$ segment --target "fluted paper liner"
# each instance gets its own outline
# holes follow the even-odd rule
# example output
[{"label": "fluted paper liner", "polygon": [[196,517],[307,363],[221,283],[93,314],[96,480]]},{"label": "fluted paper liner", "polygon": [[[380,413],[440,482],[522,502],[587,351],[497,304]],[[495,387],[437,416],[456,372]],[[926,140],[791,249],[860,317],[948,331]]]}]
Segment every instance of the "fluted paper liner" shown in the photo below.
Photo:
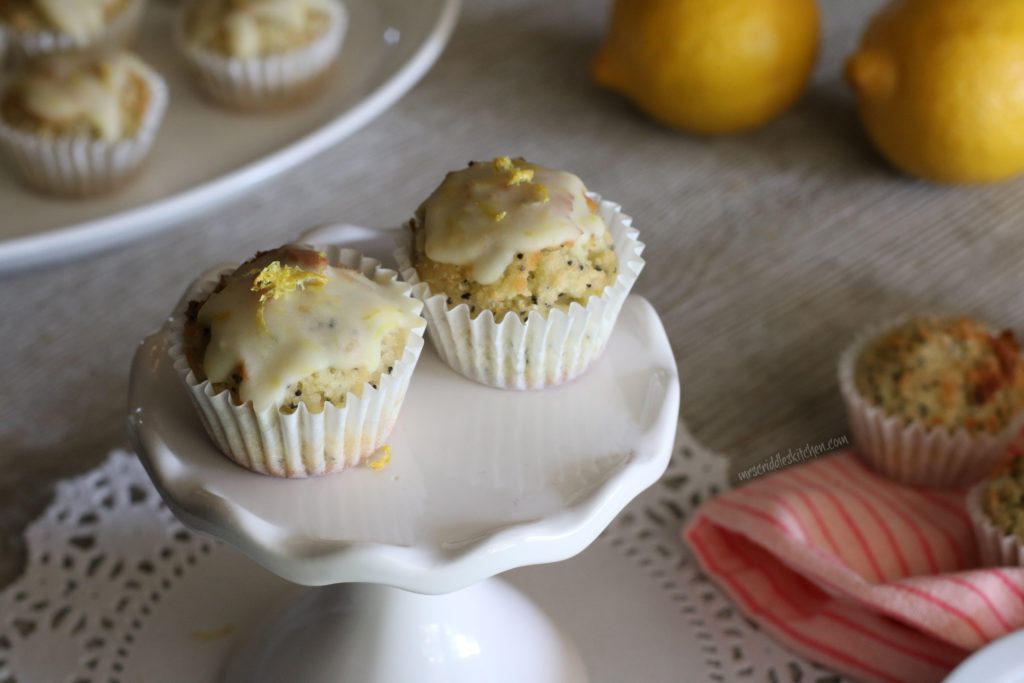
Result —
[{"label": "fluted paper liner", "polygon": [[52,30],[26,31],[4,30],[0,25],[0,31],[5,33],[0,42],[6,42],[11,58],[18,62],[50,54],[69,52],[98,50],[130,47],[135,41],[139,24],[145,7],[145,0],[134,0],[109,21],[101,32],[84,40],[64,32]]},{"label": "fluted paper liner", "polygon": [[250,58],[226,57],[190,42],[185,35],[185,17],[191,3],[181,12],[175,26],[175,38],[179,49],[187,61],[196,83],[203,92],[216,101],[227,106],[244,109],[256,109],[285,104],[310,94],[338,56],[347,27],[347,13],[340,1],[329,4],[333,12],[326,31],[309,45],[284,54]]},{"label": "fluted paper liner", "polygon": [[1024,566],[1024,544],[1016,534],[1008,534],[992,523],[984,510],[982,499],[989,485],[988,480],[971,487],[967,495],[967,510],[972,522],[982,565],[986,567],[1009,566]]},{"label": "fluted paper liner", "polygon": [[1018,412],[1002,430],[993,434],[984,432],[972,433],[962,428],[951,431],[945,426],[928,427],[916,422],[907,423],[902,416],[887,414],[879,407],[872,404],[859,393],[854,380],[857,362],[867,344],[898,325],[920,315],[901,317],[884,325],[874,326],[862,332],[840,356],[838,369],[840,390],[844,400],[857,452],[861,459],[875,471],[889,478],[911,486],[936,489],[965,487],[984,477],[1007,456],[1009,446],[1024,426],[1024,410]]},{"label": "fluted paper liner", "polygon": [[138,129],[133,137],[111,141],[76,136],[48,138],[7,125],[0,116],[0,146],[12,160],[17,173],[26,184],[45,193],[69,196],[85,196],[104,192],[115,188],[132,177],[142,164],[154,142],[168,104],[168,89],[163,77],[148,67],[142,74],[150,90],[150,98]]},{"label": "fluted paper liner", "polygon": [[[390,374],[382,374],[377,388],[366,384],[361,398],[349,393],[343,408],[326,401],[323,412],[312,414],[302,402],[292,414],[283,414],[275,405],[258,412],[251,402],[236,406],[227,390],[215,393],[209,380],[199,381],[189,366],[184,349],[184,314],[189,301],[202,300],[213,290],[222,274],[233,272],[237,265],[229,265],[212,270],[200,277],[186,293],[168,324],[169,351],[175,369],[186,385],[208,434],[222,452],[238,464],[253,471],[280,477],[300,478],[328,473],[356,465],[372,454],[382,445],[394,426],[416,364],[423,347],[423,325],[410,331],[403,353]],[[395,279],[397,273],[380,267],[379,262],[350,249],[313,247],[327,253],[330,263],[356,269],[372,279],[380,272]],[[411,286],[404,293],[411,295]]]},{"label": "fluted paper liner", "polygon": [[482,384],[507,389],[537,389],[557,385],[579,376],[602,352],[609,338],[623,303],[644,265],[641,255],[645,245],[637,239],[638,231],[632,227],[632,218],[621,212],[621,206],[589,193],[599,205],[599,213],[609,227],[619,262],[619,273],[615,282],[598,295],[588,297],[585,306],[573,302],[567,311],[552,309],[545,315],[532,310],[525,322],[510,312],[497,324],[491,311],[486,310],[471,319],[469,306],[463,302],[449,310],[444,294],[432,294],[428,285],[420,281],[411,260],[412,236],[407,233],[395,255],[403,278],[414,285],[413,294],[425,302],[424,315],[428,321],[428,336],[443,361],[461,374]]}]

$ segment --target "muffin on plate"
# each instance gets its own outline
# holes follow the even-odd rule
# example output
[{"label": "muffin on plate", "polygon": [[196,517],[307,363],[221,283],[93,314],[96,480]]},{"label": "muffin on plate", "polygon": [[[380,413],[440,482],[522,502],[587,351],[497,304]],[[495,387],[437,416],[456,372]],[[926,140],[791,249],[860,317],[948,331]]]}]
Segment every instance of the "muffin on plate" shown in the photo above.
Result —
[{"label": "muffin on plate", "polygon": [[55,0],[0,0],[0,28],[15,58],[31,58],[54,53],[100,49],[125,48],[133,42],[145,4],[144,0],[76,0],[72,2]]},{"label": "muffin on plate", "polygon": [[177,27],[177,40],[199,87],[207,95],[221,104],[240,109],[259,109],[294,103],[314,94],[339,54],[347,22],[345,10],[339,0],[194,0],[185,7]]},{"label": "muffin on plate", "polygon": [[396,280],[395,273],[351,250],[320,251],[311,247],[289,245],[257,254],[241,266],[222,268],[199,279],[190,289],[171,327],[171,351],[175,367],[188,387],[212,439],[229,458],[251,470],[281,477],[306,477],[353,466],[375,452],[392,429],[423,343],[424,321],[418,314],[423,304],[410,296],[410,286]]},{"label": "muffin on plate", "polygon": [[120,51],[102,54],[59,54],[35,60],[6,82],[0,94],[0,147],[11,159],[17,172],[26,184],[44,192],[61,195],[89,195],[110,190],[126,181],[138,170],[153,144],[167,105],[167,89],[163,77],[130,52]]},{"label": "muffin on plate", "polygon": [[902,319],[884,328],[875,328],[862,335],[840,358],[839,379],[859,454],[877,471],[910,485],[947,488],[969,485],[989,472],[1006,455],[1008,446],[1024,425],[1024,361],[1012,331],[995,334],[984,324],[966,317],[919,316]]},{"label": "muffin on plate", "polygon": [[972,488],[968,495],[968,511],[973,521],[981,559],[984,566],[1015,566],[1024,565],[1024,455],[1019,455],[998,466],[986,480]]},{"label": "muffin on plate", "polygon": [[451,173],[417,210],[404,247],[396,254],[404,277],[417,285],[414,291],[425,302],[431,340],[446,363],[464,375],[484,384],[502,388],[533,389],[556,385],[579,375],[604,349],[622,304],[643,266],[642,244],[619,206],[590,193],[576,175],[501,156],[490,162],[473,162],[465,169]]}]

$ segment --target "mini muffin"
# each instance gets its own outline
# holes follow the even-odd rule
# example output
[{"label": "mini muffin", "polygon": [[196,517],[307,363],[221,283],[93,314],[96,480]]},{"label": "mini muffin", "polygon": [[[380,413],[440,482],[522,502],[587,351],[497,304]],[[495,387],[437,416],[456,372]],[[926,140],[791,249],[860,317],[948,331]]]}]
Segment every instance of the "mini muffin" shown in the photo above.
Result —
[{"label": "mini muffin", "polygon": [[490,162],[471,163],[467,168],[448,174],[443,182],[419,208],[410,224],[407,246],[397,254],[404,278],[418,284],[415,293],[425,300],[431,340],[447,364],[468,377],[492,386],[519,389],[551,387],[579,375],[603,350],[623,302],[643,266],[637,234],[618,206],[589,193],[576,175],[501,156]]},{"label": "mini muffin", "polygon": [[145,4],[144,0],[77,0],[73,2],[53,0],[0,0],[0,27],[17,58],[32,58],[47,54],[98,49],[125,48],[133,42]]},{"label": "mini muffin", "polygon": [[185,6],[177,31],[178,43],[201,90],[218,103],[241,109],[257,109],[289,104],[313,95],[339,54],[347,22],[343,5],[337,0],[196,0]]},{"label": "mini muffin", "polygon": [[254,471],[277,476],[300,477],[324,473],[355,465],[378,449],[393,426],[422,345],[424,321],[418,314],[423,305],[410,296],[410,287],[396,280],[394,272],[379,268],[379,263],[346,249],[328,254],[310,247],[291,245],[258,254],[236,268],[223,269],[218,276],[200,280],[186,296],[187,302],[172,329],[174,365],[186,382],[214,441],[235,462]]},{"label": "mini muffin", "polygon": [[167,89],[162,77],[128,51],[104,54],[60,54],[36,60],[7,82],[0,94],[0,146],[11,158],[17,171],[28,185],[45,192],[62,195],[89,195],[109,190],[119,185],[134,174],[151,148],[167,105]]},{"label": "mini muffin", "polygon": [[845,353],[840,364],[840,382],[860,455],[875,469],[906,483],[922,486],[953,487],[969,485],[987,473],[1006,453],[1007,447],[1024,425],[1024,362],[1012,331],[993,334],[985,324],[965,317],[922,316],[903,320],[883,331],[866,335]]},{"label": "mini muffin", "polygon": [[1018,455],[996,468],[987,480],[972,488],[968,495],[968,511],[973,521],[983,566],[1024,565],[1024,455]]}]

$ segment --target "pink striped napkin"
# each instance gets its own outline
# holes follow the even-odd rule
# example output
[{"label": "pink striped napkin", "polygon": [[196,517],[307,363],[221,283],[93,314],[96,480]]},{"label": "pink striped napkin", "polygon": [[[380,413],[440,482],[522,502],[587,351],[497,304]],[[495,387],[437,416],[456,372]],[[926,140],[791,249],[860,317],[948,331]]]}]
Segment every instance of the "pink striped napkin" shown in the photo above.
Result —
[{"label": "pink striped napkin", "polygon": [[870,681],[939,681],[973,650],[1024,625],[1024,568],[980,569],[971,522],[965,510],[964,492],[937,492],[908,488],[884,479],[866,469],[851,451],[847,451],[774,474],[708,501],[696,510],[683,533],[704,569],[752,619],[794,651],[855,678]]}]

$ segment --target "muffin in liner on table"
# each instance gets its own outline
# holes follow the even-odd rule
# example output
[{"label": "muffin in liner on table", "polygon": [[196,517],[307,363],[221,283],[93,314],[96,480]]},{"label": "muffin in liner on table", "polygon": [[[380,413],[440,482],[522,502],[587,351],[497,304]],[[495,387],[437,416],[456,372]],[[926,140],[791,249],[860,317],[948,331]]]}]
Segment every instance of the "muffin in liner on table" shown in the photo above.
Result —
[{"label": "muffin in liner on table", "polygon": [[1010,460],[999,465],[986,480],[973,487],[968,493],[967,508],[973,524],[983,566],[1024,566],[1024,455],[1018,455]]},{"label": "muffin in liner on table", "polygon": [[1024,362],[1012,331],[995,334],[984,324],[966,317],[921,316],[904,318],[892,324],[867,330],[842,354],[839,364],[839,380],[858,454],[873,469],[897,481],[919,487],[952,488],[970,485],[985,475],[1008,454],[1008,447],[1024,426]]},{"label": "muffin in liner on table", "polygon": [[501,156],[490,162],[477,162],[450,174],[419,208],[396,255],[404,279],[415,284],[414,293],[424,301],[430,339],[444,362],[468,378],[498,388],[536,389],[557,385],[580,375],[604,350],[624,301],[644,265],[636,231],[617,205],[589,192],[576,175]]},{"label": "muffin in liner on table", "polygon": [[0,0],[0,31],[4,34],[3,39],[15,60],[24,60],[55,53],[100,50],[129,47],[135,40],[139,22],[145,6],[144,0]]},{"label": "muffin in liner on table", "polygon": [[162,77],[131,52],[118,51],[101,54],[70,53],[54,55],[35,60],[6,81],[0,95],[0,148],[13,164],[17,173],[27,185],[46,193],[73,196],[90,195],[108,191],[122,184],[138,171],[154,142],[168,103],[168,89]]},{"label": "muffin in liner on table", "polygon": [[263,109],[301,101],[315,94],[338,57],[347,25],[346,11],[339,0],[194,0],[183,9],[176,27],[176,40],[200,89],[218,103],[240,109]]},{"label": "muffin in liner on table", "polygon": [[418,314],[423,305],[410,295],[410,286],[396,279],[396,273],[352,250],[289,245],[265,252],[236,267],[229,266],[204,275],[188,290],[170,327],[170,351],[175,368],[187,386],[211,438],[230,459],[253,471],[281,477],[307,477],[354,466],[381,447],[394,425],[422,347],[425,322]]}]

